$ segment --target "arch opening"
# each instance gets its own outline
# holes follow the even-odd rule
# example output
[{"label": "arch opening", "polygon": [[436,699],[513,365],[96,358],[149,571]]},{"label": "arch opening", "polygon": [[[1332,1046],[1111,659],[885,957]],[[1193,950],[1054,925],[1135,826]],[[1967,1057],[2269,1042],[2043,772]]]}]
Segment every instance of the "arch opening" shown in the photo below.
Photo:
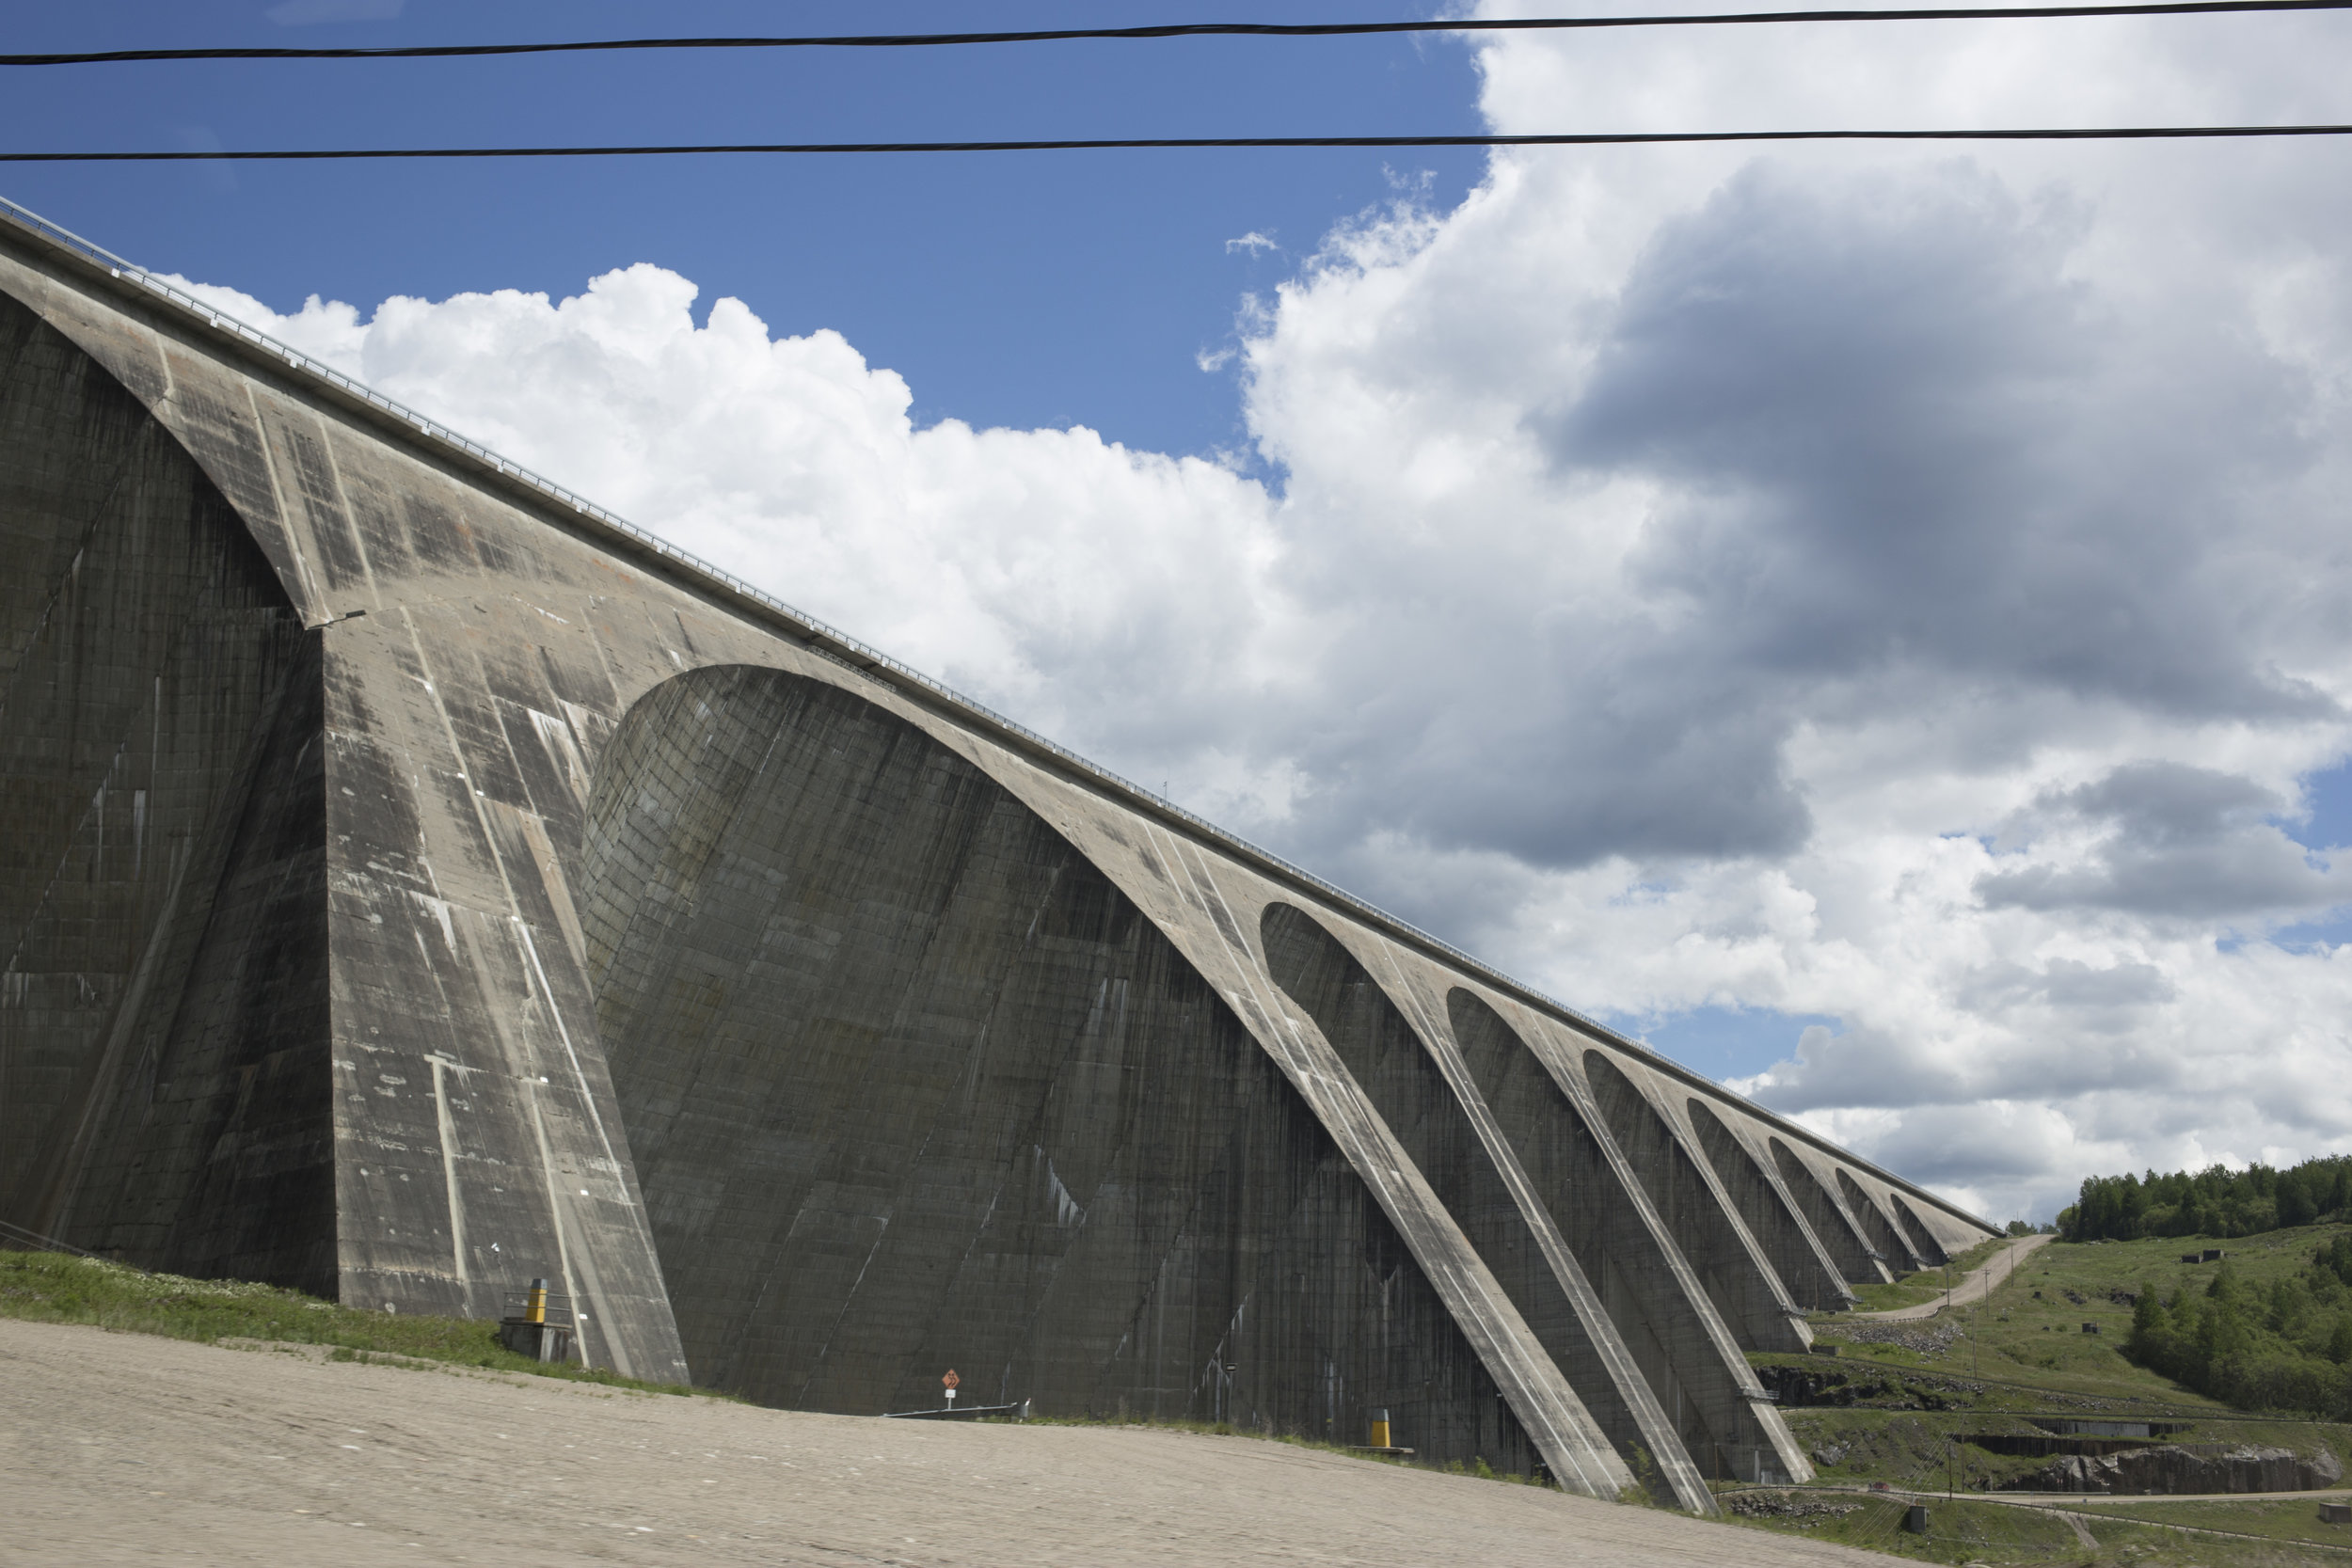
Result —
[{"label": "arch opening", "polygon": [[1699,1479],[1756,1478],[1783,1472],[1788,1462],[1773,1434],[1760,1430],[1741,1389],[1714,1353],[1713,1336],[1697,1321],[1699,1305],[1687,1298],[1665,1251],[1674,1244],[1655,1235],[1629,1199],[1592,1116],[1558,1081],[1516,1028],[1477,994],[1458,986],[1448,992],[1448,1020],[1471,1078],[1581,1271],[1584,1287],[1629,1355],[1648,1395],[1649,1419],[1666,1424],[1682,1452],[1682,1462]]},{"label": "arch opening", "polygon": [[[1359,962],[1311,916],[1291,905],[1272,902],[1261,913],[1260,933],[1268,973],[1281,991],[1311,1019],[1533,1332],[1620,1452],[1628,1423],[1616,1410],[1599,1362],[1566,1294],[1450,1084],[1417,1033]],[[1490,1441],[1534,1449],[1513,1417],[1508,1431],[1463,1433],[1458,1441]]]},{"label": "arch opening", "polygon": [[1926,1266],[1890,1218],[1887,1212],[1841,1164],[1836,1171],[1839,1191],[1850,1210],[1857,1216],[1868,1239],[1897,1274],[1907,1274]]},{"label": "arch opening", "polygon": [[1893,1278],[1885,1255],[1874,1246],[1858,1227],[1858,1219],[1851,1217],[1837,1196],[1776,1135],[1768,1142],[1785,1190],[1799,1203],[1812,1227],[1849,1283],[1885,1283]]},{"label": "arch opening", "polygon": [[1925,1267],[1939,1267],[1949,1260],[1950,1255],[1900,1193],[1889,1193],[1889,1200],[1897,1222],[1913,1253]]},{"label": "arch opening", "polygon": [[1494,1386],[1389,1223],[1304,1101],[1167,935],[1074,846],[976,765],[909,721],[822,679],[733,665],[689,672],[649,690],[624,717],[598,763],[582,837],[580,913],[598,1021],[678,1325],[699,1381],[774,1404],[865,1413],[929,1404],[943,1367],[961,1369],[967,1400],[1033,1400],[1039,1412],[1211,1420],[1348,1442],[1364,1406],[1406,1370],[1423,1398],[1492,1407]]},{"label": "arch opening", "polygon": [[1639,1176],[1654,1206],[1742,1350],[1802,1351],[1810,1343],[1771,1268],[1733,1220],[1682,1140],[1643,1092],[1609,1056],[1595,1047],[1584,1053],[1585,1076],[1613,1136]]},{"label": "arch opening", "polygon": [[1786,1203],[1755,1158],[1704,1101],[1694,1096],[1688,1101],[1687,1112],[1703,1151],[1769,1257],[1792,1302],[1814,1310],[1840,1309],[1854,1301],[1845,1279],[1826,1256],[1806,1219]]}]

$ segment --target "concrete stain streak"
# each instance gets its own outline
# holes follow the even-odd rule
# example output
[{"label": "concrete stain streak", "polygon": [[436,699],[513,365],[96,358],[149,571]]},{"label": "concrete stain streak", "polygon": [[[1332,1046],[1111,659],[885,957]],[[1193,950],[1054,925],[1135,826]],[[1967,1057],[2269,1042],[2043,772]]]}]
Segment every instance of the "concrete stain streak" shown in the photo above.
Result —
[{"label": "concrete stain streak", "polygon": [[470,1296],[471,1287],[468,1263],[463,1199],[456,1175],[458,1152],[456,1129],[444,1080],[451,1070],[464,1070],[437,1054],[429,1057],[438,1129],[451,1240],[452,1266],[461,1290]]}]

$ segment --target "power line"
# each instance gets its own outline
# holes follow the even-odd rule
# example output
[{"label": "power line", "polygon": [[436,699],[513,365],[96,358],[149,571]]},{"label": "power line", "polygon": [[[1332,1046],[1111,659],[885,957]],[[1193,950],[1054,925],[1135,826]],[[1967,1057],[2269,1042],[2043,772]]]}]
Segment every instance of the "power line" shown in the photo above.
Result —
[{"label": "power line", "polygon": [[99,1261],[109,1261],[98,1254],[8,1222],[0,1221],[0,1246],[9,1250],[43,1250],[62,1252]]},{"label": "power line", "polygon": [[2352,124],[2261,125],[1892,130],[1832,130],[1424,135],[1107,138],[544,147],[128,151],[0,151],[0,163],[244,162],[440,159],[610,157],[748,154],[959,153],[1136,150],[1306,149],[1585,146],[1836,141],[1937,142],[2236,139],[2352,135]]},{"label": "power line", "polygon": [[172,61],[440,58],[676,49],[899,48],[1089,40],[1146,40],[1198,37],[1316,38],[1347,36],[1576,30],[1833,23],[2031,19],[2340,10],[2352,8],[2352,0],[2155,0],[2133,4],[1881,9],[1829,9],[1666,15],[1442,20],[1328,24],[1209,23],[1117,27],[973,32],[819,36],[668,38],[489,44],[302,48],[229,47],[0,54],[0,66],[40,66]]}]

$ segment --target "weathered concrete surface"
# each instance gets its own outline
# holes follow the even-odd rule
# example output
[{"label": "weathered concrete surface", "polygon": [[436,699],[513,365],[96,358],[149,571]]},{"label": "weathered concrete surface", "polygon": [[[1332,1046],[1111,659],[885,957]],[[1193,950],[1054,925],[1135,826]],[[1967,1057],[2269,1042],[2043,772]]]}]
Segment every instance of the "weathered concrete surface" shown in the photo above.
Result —
[{"label": "weathered concrete surface", "polygon": [[304,631],[248,530],[199,467],[119,383],[15,301],[0,297],[0,532],[9,563],[0,581],[0,923],[8,957],[0,1006],[0,1182],[8,1219],[192,1273],[261,1275],[331,1291],[337,1276],[326,1054],[324,835],[320,819],[320,639]]},{"label": "weathered concrete surface", "polygon": [[1066,1410],[1228,1419],[1346,1438],[1381,1404],[1424,1457],[1533,1465],[1598,1497],[1636,1484],[1703,1510],[1707,1477],[1804,1480],[1807,1469],[1740,1353],[1804,1343],[1797,1310],[1982,1238],[1982,1223],[876,661],[71,252],[0,228],[0,527],[33,569],[1,592],[0,787],[18,804],[0,877],[8,965],[0,997],[0,1217],[139,1261],[295,1282],[363,1305],[495,1317],[504,1291],[546,1274],[579,1299],[588,1355],[641,1376],[694,1378],[771,1402],[864,1412],[909,1402],[953,1364],[971,1391]]},{"label": "weathered concrete surface", "polygon": [[964,1398],[1155,1417],[1189,1416],[1351,1438],[1363,1403],[1386,1404],[1431,1452],[1528,1468],[1559,1456],[1531,1449],[1481,1361],[1360,1182],[1238,1020],[1132,901],[1007,790],[913,726],[834,686],[777,671],[704,669],[661,687],[632,711],[612,747],[590,810],[582,914],[600,1022],[690,1358],[703,1379],[788,1405],[844,1410],[915,1409],[937,1402],[941,1370],[962,1369]]}]

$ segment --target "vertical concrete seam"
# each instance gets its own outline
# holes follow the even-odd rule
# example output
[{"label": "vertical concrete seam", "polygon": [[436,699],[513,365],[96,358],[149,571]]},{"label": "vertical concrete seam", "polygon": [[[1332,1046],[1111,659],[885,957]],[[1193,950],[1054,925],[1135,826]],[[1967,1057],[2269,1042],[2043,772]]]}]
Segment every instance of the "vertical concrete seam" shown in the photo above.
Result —
[{"label": "vertical concrete seam", "polygon": [[309,603],[307,608],[298,606],[306,630],[317,630],[330,619],[323,594],[303,551],[298,530],[290,512],[278,470],[279,456],[272,443],[268,424],[259,410],[255,383],[249,375],[240,373],[236,376],[253,418],[255,436],[259,440],[278,521],[279,531],[294,562],[297,575]]},{"label": "vertical concrete seam", "polygon": [[459,1064],[451,1063],[437,1053],[428,1055],[435,1099],[450,1227],[452,1258],[459,1287],[468,1304],[468,1316],[471,1315],[471,1284],[466,1252],[464,1206],[456,1169],[456,1134],[453,1116],[445,1092],[445,1072],[451,1069],[467,1070]]},{"label": "vertical concrete seam", "polygon": [[343,475],[330,429],[321,420],[319,425],[321,448],[337,493],[350,540],[367,581],[372,609],[380,614],[385,605],[365,533],[352,515],[351,492]]}]

